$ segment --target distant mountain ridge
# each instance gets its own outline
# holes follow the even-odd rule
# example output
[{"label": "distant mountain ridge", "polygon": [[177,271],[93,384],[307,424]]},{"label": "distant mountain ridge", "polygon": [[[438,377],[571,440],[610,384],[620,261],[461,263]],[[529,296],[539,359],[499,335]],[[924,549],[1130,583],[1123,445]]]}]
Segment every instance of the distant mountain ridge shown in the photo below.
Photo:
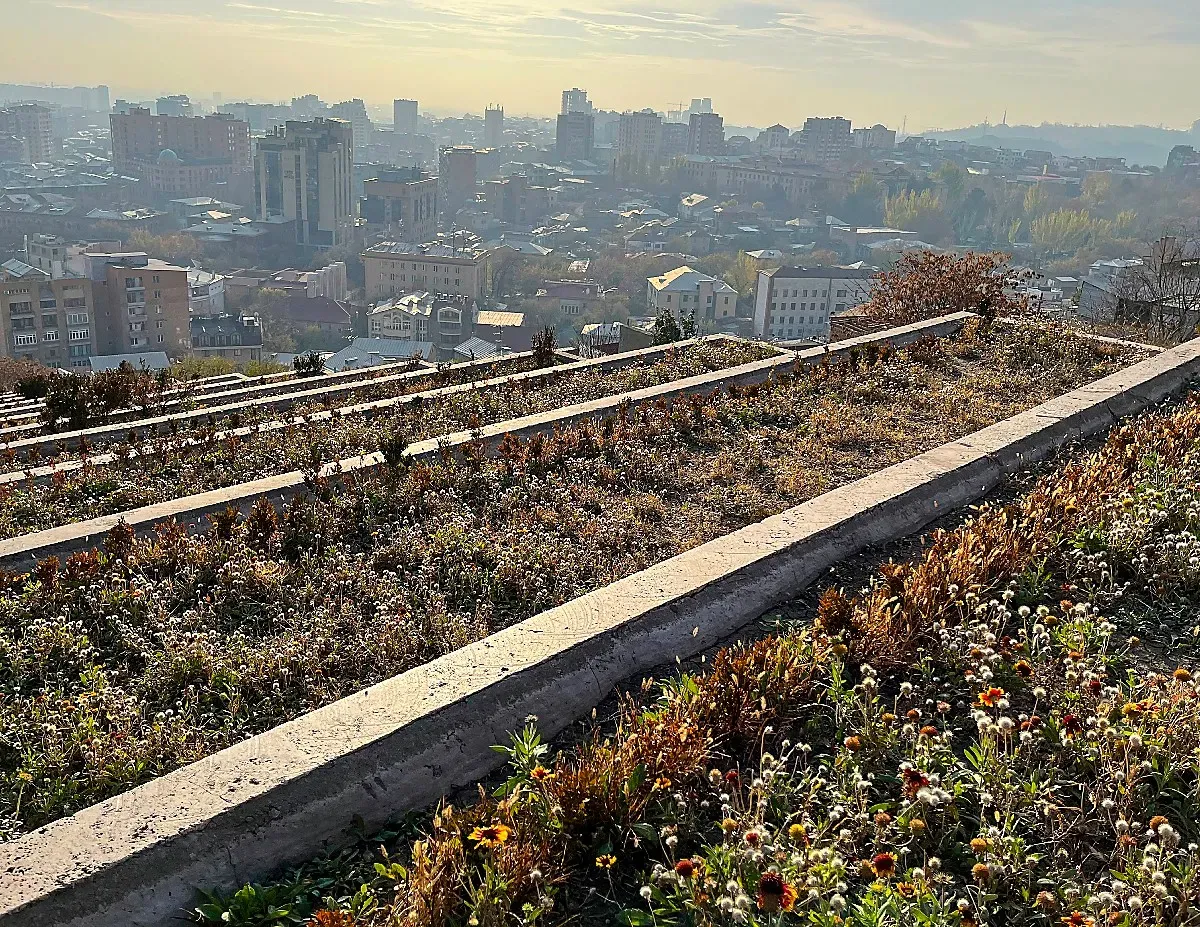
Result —
[{"label": "distant mountain ridge", "polygon": [[983,124],[951,130],[930,130],[921,134],[925,137],[968,141],[979,145],[1024,150],[1045,150],[1068,157],[1124,157],[1130,165],[1163,166],[1171,149],[1177,145],[1200,144],[1200,120],[1188,131],[1149,126],[1084,126],[1044,123],[1040,126]]}]

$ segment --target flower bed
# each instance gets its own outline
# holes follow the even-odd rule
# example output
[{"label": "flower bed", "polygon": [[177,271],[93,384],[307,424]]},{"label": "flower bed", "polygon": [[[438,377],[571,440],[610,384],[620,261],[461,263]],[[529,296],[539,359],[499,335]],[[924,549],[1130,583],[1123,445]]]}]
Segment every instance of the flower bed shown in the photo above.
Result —
[{"label": "flower bed", "polygon": [[418,362],[393,364],[313,378],[305,378],[248,386],[233,386],[225,392],[201,396],[189,395],[166,403],[146,405],[140,409],[115,411],[86,435],[82,449],[76,432],[56,433],[35,422],[5,435],[10,461],[20,458],[28,462],[39,462],[47,446],[55,448],[56,459],[70,460],[92,446],[117,442],[131,435],[160,432],[169,428],[172,436],[187,428],[204,431],[270,419],[272,408],[293,404],[299,393],[318,390],[332,390],[325,398],[302,400],[293,407],[310,411],[341,406],[349,400],[372,400],[500,376],[510,376],[556,365],[561,361],[556,354],[549,360],[524,354],[491,362],[448,365],[422,370]]},{"label": "flower bed", "polygon": [[290,872],[284,881],[203,899],[193,916],[203,923],[285,924],[267,905],[312,924],[379,925],[464,923],[929,925],[1042,924],[1076,926],[1192,923],[1199,890],[1200,685],[1196,679],[1195,611],[1200,599],[1200,396],[1191,401],[1113,430],[1103,447],[1045,475],[1013,503],[985,506],[958,528],[934,533],[916,560],[885,565],[856,597],[830,589],[807,621],[781,627],[775,636],[717,652],[705,672],[650,684],[620,707],[615,729],[552,756],[531,724],[511,740],[509,779],[496,795],[416,821]]},{"label": "flower bed", "polygon": [[[109,463],[56,473],[51,480],[0,487],[0,539],[241,483],[267,475],[304,469],[350,456],[375,452],[386,442],[414,442],[480,426],[760,360],[776,352],[758,345],[729,341],[689,346],[612,370],[591,368],[489,386],[377,411],[371,415],[338,416],[329,421],[275,426],[221,438],[215,434],[187,445],[179,440],[159,439],[153,451],[132,456],[116,448]],[[319,404],[293,410],[299,416],[320,410]],[[439,386],[456,385],[450,375]],[[512,375],[517,370],[503,369],[497,376]],[[431,388],[431,382],[422,379],[422,388]]]},{"label": "flower bed", "polygon": [[309,496],[293,500],[282,513],[261,503],[247,520],[218,516],[204,538],[167,526],[145,542],[118,528],[107,539],[104,552],[43,561],[31,576],[4,576],[0,604],[0,804],[10,836],[138,783],[637,570],[1029,406],[1120,366],[1133,354],[1047,332],[971,326],[953,340],[922,342],[899,354],[877,349],[753,387],[624,411],[618,418],[520,442],[506,439],[493,459],[467,448],[463,459],[394,466],[375,480],[344,479],[339,488],[314,479]]}]

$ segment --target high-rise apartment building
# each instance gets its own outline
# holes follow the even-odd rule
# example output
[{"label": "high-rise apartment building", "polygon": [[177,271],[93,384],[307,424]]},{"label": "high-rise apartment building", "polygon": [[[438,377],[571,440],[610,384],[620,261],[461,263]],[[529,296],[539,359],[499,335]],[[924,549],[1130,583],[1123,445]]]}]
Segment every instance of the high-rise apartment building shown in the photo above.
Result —
[{"label": "high-rise apartment building", "polygon": [[801,133],[801,148],[806,161],[817,164],[835,163],[845,158],[849,151],[851,140],[851,121],[837,115],[836,117],[808,117]]},{"label": "high-rise apartment building", "polygon": [[477,181],[477,163],[476,150],[470,146],[455,146],[442,148],[439,154],[439,177],[442,207],[450,216],[474,197]]},{"label": "high-rise apartment building", "polygon": [[184,94],[159,97],[156,102],[156,113],[160,116],[191,117],[195,115],[193,106],[188,96]]},{"label": "high-rise apartment building", "polygon": [[419,106],[418,100],[398,99],[394,101],[394,130],[397,134],[406,135],[416,135],[418,130]]},{"label": "high-rise apartment building", "polygon": [[708,113],[692,113],[689,122],[688,145],[688,154],[692,156],[704,156],[708,157],[724,155],[725,142],[723,118],[716,113]]},{"label": "high-rise apartment building", "polygon": [[561,114],[580,113],[593,113],[593,105],[588,99],[587,91],[577,88],[562,91]]},{"label": "high-rise apartment building", "polygon": [[591,160],[594,152],[595,116],[588,112],[572,112],[559,115],[557,120],[556,141],[555,151],[558,161]]},{"label": "high-rise apartment building", "polygon": [[145,107],[132,107],[123,113],[114,112],[110,117],[114,171],[142,178],[154,193],[176,196],[210,195],[214,185],[248,181],[251,164],[250,129],[249,124],[224,113],[198,117],[154,115]]},{"label": "high-rise apartment building", "polygon": [[0,265],[0,356],[30,359],[57,368],[86,367],[90,356],[96,355],[95,318],[90,281],[75,274],[61,272],[57,275],[18,260],[10,260]]},{"label": "high-rise apartment building", "polygon": [[485,110],[484,143],[487,148],[498,148],[503,146],[504,122],[504,110],[502,106],[492,105]]},{"label": "high-rise apartment building", "polygon": [[76,107],[106,114],[110,111],[110,92],[108,86],[85,87],[79,86],[69,87],[10,84],[0,84],[0,104],[16,103],[33,101],[67,107]]},{"label": "high-rise apartment building", "polygon": [[22,139],[27,162],[46,161],[56,155],[58,146],[53,134],[50,108],[37,103],[24,103],[0,109],[0,135],[11,136]]},{"label": "high-rise apartment building", "polygon": [[437,236],[438,202],[438,178],[419,168],[408,168],[380,172],[377,178],[366,179],[363,184],[364,196],[361,202],[360,213],[374,231],[379,231],[396,240],[423,243],[431,241]]},{"label": "high-rise apartment building", "polygon": [[353,132],[353,143],[356,150],[364,150],[369,143],[373,126],[367,113],[364,101],[358,98],[334,104],[329,109],[330,115],[336,118],[343,119],[351,124]]},{"label": "high-rise apartment building", "polygon": [[145,252],[123,252],[97,251],[87,248],[81,256],[91,286],[96,322],[96,339],[100,354],[140,353],[162,351],[174,358],[188,354],[191,349],[189,310],[190,289],[187,269],[148,256]]},{"label": "high-rise apartment building", "polygon": [[618,155],[623,158],[634,158],[649,161],[657,160],[660,155],[663,122],[661,116],[650,110],[640,112],[629,112],[621,114],[618,132]]},{"label": "high-rise apartment building", "polygon": [[690,124],[681,122],[668,122],[662,124],[660,151],[661,158],[664,162],[676,157],[687,155],[689,146]]},{"label": "high-rise apartment building", "polygon": [[353,130],[350,123],[342,120],[319,118],[311,122],[288,121],[284,127],[258,140],[255,164],[257,214],[260,219],[281,218],[295,221],[296,243],[323,248],[349,244],[353,234],[355,199],[353,195]]}]

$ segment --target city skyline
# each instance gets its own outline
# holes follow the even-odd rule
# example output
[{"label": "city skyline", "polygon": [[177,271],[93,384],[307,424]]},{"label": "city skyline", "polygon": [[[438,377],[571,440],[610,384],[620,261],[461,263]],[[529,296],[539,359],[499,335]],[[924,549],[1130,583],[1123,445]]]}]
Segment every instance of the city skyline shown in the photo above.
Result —
[{"label": "city skyline", "polygon": [[[328,100],[358,97],[383,107],[396,97],[415,97],[431,112],[482,112],[487,102],[503,102],[510,115],[553,115],[562,87],[584,86],[601,109],[665,109],[708,95],[730,125],[800,124],[811,112],[842,113],[858,124],[881,122],[897,128],[906,116],[910,131],[970,125],[1008,113],[1009,122],[1124,123],[1188,127],[1200,113],[1200,106],[1185,94],[1161,92],[1164,87],[1183,86],[1200,37],[1183,0],[1149,0],[1134,20],[1112,0],[1091,3],[1069,0],[1049,11],[1029,0],[1008,4],[1002,17],[983,2],[822,0],[795,11],[765,0],[665,0],[656,12],[640,12],[631,0],[599,0],[585,13],[562,2],[535,5],[527,0],[500,0],[483,9],[461,0],[223,0],[199,9],[175,0],[38,0],[30,6],[30,26],[53,31],[64,54],[48,58],[25,46],[13,50],[0,71],[0,80],[111,85],[115,97],[136,89],[271,100],[313,91]],[[212,41],[197,55],[194,29]],[[1135,55],[1138,67],[1113,67],[1113,62]]]}]

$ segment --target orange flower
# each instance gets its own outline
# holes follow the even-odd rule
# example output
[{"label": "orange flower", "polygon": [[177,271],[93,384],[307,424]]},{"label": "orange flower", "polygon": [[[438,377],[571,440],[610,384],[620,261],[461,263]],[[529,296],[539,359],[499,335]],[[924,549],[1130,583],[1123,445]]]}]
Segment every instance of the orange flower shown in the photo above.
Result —
[{"label": "orange flower", "polygon": [[661,776],[656,778],[652,788],[656,791],[664,791],[670,788],[672,784],[671,779]]},{"label": "orange flower", "polygon": [[861,747],[861,740],[857,735],[852,735],[845,738],[844,745],[850,752],[857,752]]},{"label": "orange flower", "polygon": [[555,774],[543,766],[538,765],[530,773],[532,779],[536,781],[547,781],[554,778]]},{"label": "orange flower", "polygon": [[919,889],[915,884],[907,882],[901,882],[896,885],[896,890],[899,895],[904,898],[909,899],[916,897],[919,893]]},{"label": "orange flower", "polygon": [[1002,688],[992,687],[979,694],[979,703],[984,706],[990,708],[995,707],[999,700],[1005,697],[1005,693]]},{"label": "orange flower", "polygon": [[1162,815],[1154,815],[1149,822],[1149,826],[1151,830],[1157,830],[1162,825],[1168,823],[1168,819]]},{"label": "orange flower", "polygon": [[507,825],[496,823],[487,826],[477,827],[469,834],[469,839],[487,848],[494,848],[504,843],[510,838],[512,831]]},{"label": "orange flower", "polygon": [[981,885],[988,883],[991,879],[991,871],[989,866],[985,863],[976,863],[972,868],[972,876],[977,883]]},{"label": "orange flower", "polygon": [[1070,915],[1060,918],[1061,922],[1068,927],[1095,927],[1095,919],[1075,910]]},{"label": "orange flower", "polygon": [[880,853],[873,857],[871,861],[871,867],[876,876],[880,878],[888,878],[894,875],[896,871],[896,857],[891,853]]},{"label": "orange flower", "polygon": [[883,828],[892,822],[892,816],[885,812],[881,811],[874,816],[875,824],[879,827]]},{"label": "orange flower", "polygon": [[923,736],[930,739],[935,738],[939,732],[935,725],[926,725],[921,727],[919,733]]},{"label": "orange flower", "polygon": [[766,872],[760,879],[757,900],[758,907],[762,910],[771,913],[782,911],[787,912],[793,909],[796,898],[796,893],[794,888],[784,880],[780,874],[773,872]]},{"label": "orange flower", "polygon": [[1192,673],[1184,667],[1178,667],[1173,673],[1173,678],[1177,681],[1184,682],[1192,680]]},{"label": "orange flower", "polygon": [[981,856],[988,850],[989,842],[986,838],[980,837],[976,837],[969,842],[972,850],[976,855]]},{"label": "orange flower", "polygon": [[307,923],[306,927],[352,927],[356,923],[352,915],[346,912],[323,910],[315,913]]}]

